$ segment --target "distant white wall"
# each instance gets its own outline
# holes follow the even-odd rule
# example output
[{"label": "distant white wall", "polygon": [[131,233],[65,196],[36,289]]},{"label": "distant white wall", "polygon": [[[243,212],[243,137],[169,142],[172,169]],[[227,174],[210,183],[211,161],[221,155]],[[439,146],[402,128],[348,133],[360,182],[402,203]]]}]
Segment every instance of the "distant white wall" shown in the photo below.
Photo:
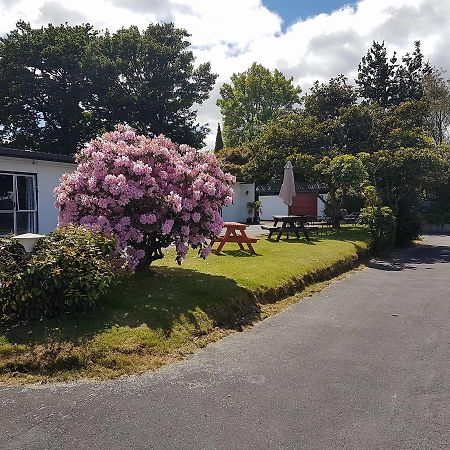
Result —
[{"label": "distant white wall", "polygon": [[288,215],[288,207],[278,195],[270,195],[268,196],[260,196],[259,199],[262,203],[261,220],[272,220],[273,215]]},{"label": "distant white wall", "polygon": [[245,223],[248,216],[247,207],[247,202],[253,202],[255,199],[255,187],[254,183],[241,183],[237,182],[233,187],[234,193],[234,200],[233,204],[227,207],[223,208],[222,212],[222,216],[224,221],[228,221],[241,222]]},{"label": "distant white wall", "polygon": [[70,172],[76,169],[76,164],[34,160],[18,158],[0,157],[0,171],[19,173],[36,174],[38,195],[38,232],[44,234],[48,233],[56,228],[58,212],[54,205],[55,201],[53,190],[59,183],[60,178],[63,173]]},{"label": "distant white wall", "polygon": [[[323,201],[318,197],[317,198],[317,216],[325,216],[325,205]],[[323,194],[321,195],[326,201],[327,195],[327,194]]]}]

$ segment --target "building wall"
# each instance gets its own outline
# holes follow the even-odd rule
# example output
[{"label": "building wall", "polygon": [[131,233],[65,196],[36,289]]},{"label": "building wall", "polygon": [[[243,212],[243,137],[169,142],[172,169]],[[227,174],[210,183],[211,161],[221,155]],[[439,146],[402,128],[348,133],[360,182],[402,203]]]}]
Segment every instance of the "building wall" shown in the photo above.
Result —
[{"label": "building wall", "polygon": [[0,157],[0,171],[20,173],[36,174],[37,183],[38,217],[38,232],[44,234],[48,233],[55,229],[57,222],[57,210],[54,205],[55,201],[53,193],[53,189],[59,184],[59,180],[62,174],[68,172],[75,170],[75,164],[24,159],[20,158]]},{"label": "building wall", "polygon": [[289,208],[289,214],[294,215],[298,215],[317,216],[317,194],[314,192],[299,192],[294,196],[292,200],[292,204]]},{"label": "building wall", "polygon": [[247,202],[251,202],[255,201],[255,187],[254,183],[242,183],[238,182],[233,186],[234,194],[234,200],[233,204],[227,207],[223,208],[222,212],[222,216],[225,222],[226,221],[242,222],[245,223],[248,217],[247,206]]},{"label": "building wall", "polygon": [[[287,215],[289,210],[288,206],[284,204],[283,200],[277,195],[260,195],[259,199],[262,203],[261,220],[272,220],[274,215]],[[318,196],[316,201],[317,205],[315,210],[313,207],[308,214],[320,216],[324,216],[325,205]],[[297,196],[312,195],[309,193],[298,193]],[[326,199],[326,193],[322,196]]]},{"label": "building wall", "polygon": [[[325,205],[323,201],[318,197],[317,198],[317,215],[318,217],[322,217],[325,216]],[[327,198],[327,194],[322,194],[321,196],[325,199]]]},{"label": "building wall", "polygon": [[264,196],[260,195],[259,199],[262,203],[261,218],[263,220],[272,220],[273,215],[288,215],[288,207],[278,195],[270,195]]}]

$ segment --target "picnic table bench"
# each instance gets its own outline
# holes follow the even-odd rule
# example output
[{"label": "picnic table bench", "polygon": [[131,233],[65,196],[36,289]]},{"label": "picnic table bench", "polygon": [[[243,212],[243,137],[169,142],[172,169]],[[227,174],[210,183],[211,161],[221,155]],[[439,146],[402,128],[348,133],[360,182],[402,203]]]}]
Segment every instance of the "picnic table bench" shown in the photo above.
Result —
[{"label": "picnic table bench", "polygon": [[[273,234],[277,234],[276,242],[280,240],[283,233],[287,234],[286,235],[287,239],[289,239],[289,234],[292,233],[300,240],[300,231],[305,235],[306,240],[310,240],[309,235],[309,231],[306,226],[307,216],[296,216],[292,215],[284,216],[275,215],[273,218],[274,222],[273,226],[266,226],[262,225],[261,228],[264,229],[269,230],[269,234],[268,238],[270,239]],[[277,225],[281,222],[281,226]]]},{"label": "picnic table bench", "polygon": [[244,224],[233,222],[225,222],[223,226],[225,230],[224,234],[219,236],[211,241],[211,245],[219,241],[219,246],[213,252],[219,255],[223,248],[226,243],[238,243],[240,250],[246,250],[244,245],[246,245],[250,254],[254,255],[256,253],[252,245],[252,244],[257,242],[259,240],[257,238],[249,237],[244,230],[248,227]]},{"label": "picnic table bench", "polygon": [[327,234],[328,230],[332,231],[332,225],[331,218],[320,217],[312,216],[308,216],[307,222],[305,225],[306,228],[311,231],[315,231],[318,234],[324,232]]}]

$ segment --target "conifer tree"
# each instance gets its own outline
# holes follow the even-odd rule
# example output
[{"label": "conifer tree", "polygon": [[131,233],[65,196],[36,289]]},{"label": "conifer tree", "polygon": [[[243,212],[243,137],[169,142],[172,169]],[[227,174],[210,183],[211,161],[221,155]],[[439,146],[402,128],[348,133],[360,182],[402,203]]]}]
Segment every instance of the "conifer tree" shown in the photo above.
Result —
[{"label": "conifer tree", "polygon": [[224,147],[222,136],[222,134],[220,124],[218,124],[217,132],[216,137],[214,151],[217,151],[223,149]]}]

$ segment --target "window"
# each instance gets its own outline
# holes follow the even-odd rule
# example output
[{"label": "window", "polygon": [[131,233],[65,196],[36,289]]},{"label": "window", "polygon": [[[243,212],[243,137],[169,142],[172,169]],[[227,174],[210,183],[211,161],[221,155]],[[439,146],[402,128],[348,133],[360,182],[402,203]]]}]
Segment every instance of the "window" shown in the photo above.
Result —
[{"label": "window", "polygon": [[0,235],[11,234],[34,233],[37,229],[37,210],[36,187],[36,180],[35,175],[7,173],[0,173]]}]

